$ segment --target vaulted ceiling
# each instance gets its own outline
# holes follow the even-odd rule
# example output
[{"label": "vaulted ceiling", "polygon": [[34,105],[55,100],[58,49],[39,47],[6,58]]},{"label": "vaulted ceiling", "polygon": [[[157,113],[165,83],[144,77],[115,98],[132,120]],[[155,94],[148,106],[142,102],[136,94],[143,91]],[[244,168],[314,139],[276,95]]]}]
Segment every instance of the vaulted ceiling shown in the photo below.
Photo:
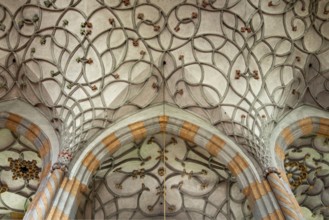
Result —
[{"label": "vaulted ceiling", "polygon": [[3,1],[1,9],[1,99],[11,99],[18,96],[41,110],[49,119],[62,136],[62,147],[75,150],[98,131],[122,117],[140,109],[166,102],[195,113],[229,135],[254,155],[267,155],[264,144],[271,128],[283,115],[302,103],[306,102],[324,109],[328,109],[328,41],[329,31],[327,1],[249,1],[245,0],[225,1],[202,0],[140,1],[121,0],[111,1],[48,0],[44,1],[23,0],[19,1]]},{"label": "vaulted ceiling", "polygon": [[192,112],[218,129],[229,137],[244,150],[250,153],[264,168],[270,163],[271,157],[268,145],[272,130],[281,119],[298,106],[310,105],[327,111],[329,106],[329,0],[263,0],[89,0],[2,0],[0,6],[0,101],[19,99],[38,109],[49,121],[60,137],[60,148],[74,153],[83,148],[103,130],[121,119],[148,107],[163,105],[162,112],[166,113],[165,104]]}]

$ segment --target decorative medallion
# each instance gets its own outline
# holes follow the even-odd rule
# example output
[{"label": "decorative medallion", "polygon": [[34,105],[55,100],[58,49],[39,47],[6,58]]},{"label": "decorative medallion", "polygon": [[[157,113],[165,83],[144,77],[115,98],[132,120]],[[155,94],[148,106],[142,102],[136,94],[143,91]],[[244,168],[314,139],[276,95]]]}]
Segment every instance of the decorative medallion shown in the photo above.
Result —
[{"label": "decorative medallion", "polygon": [[158,170],[159,177],[160,176],[164,176],[166,173],[166,171],[164,167],[160,167]]},{"label": "decorative medallion", "polygon": [[329,182],[329,165],[328,161],[329,155],[329,146],[326,142],[328,137],[317,135],[308,135],[310,136],[305,136],[298,139],[287,148],[285,158],[285,166],[286,174],[293,192],[294,193],[299,204],[303,208],[302,210],[308,209],[309,211],[315,219],[329,219],[329,190],[328,186]]},{"label": "decorative medallion", "polygon": [[21,159],[17,159],[15,160],[11,158],[7,158],[10,163],[10,168],[13,173],[12,179],[15,180],[16,180],[19,178],[21,178],[25,180],[39,179],[39,174],[40,170],[37,166],[36,164],[37,164],[36,160],[29,161]]},{"label": "decorative medallion", "polygon": [[307,169],[305,165],[301,163],[295,162],[288,162],[284,164],[284,165],[287,172],[286,174],[290,183],[291,187],[295,188],[301,185],[303,181],[305,181],[308,175],[307,174]]},{"label": "decorative medallion", "polygon": [[0,131],[0,206],[0,219],[22,219],[38,188],[40,182],[39,178],[39,174],[42,168],[37,166],[41,163],[41,159],[38,153],[38,151],[34,144],[22,136],[3,127]]}]

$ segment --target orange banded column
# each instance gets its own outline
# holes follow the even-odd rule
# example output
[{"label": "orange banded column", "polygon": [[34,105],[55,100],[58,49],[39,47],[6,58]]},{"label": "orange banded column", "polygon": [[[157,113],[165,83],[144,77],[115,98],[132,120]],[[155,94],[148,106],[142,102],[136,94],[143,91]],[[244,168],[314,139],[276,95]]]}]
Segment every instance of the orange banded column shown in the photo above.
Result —
[{"label": "orange banded column", "polygon": [[46,186],[43,190],[43,192],[38,194],[38,196],[34,199],[29,208],[28,212],[25,214],[24,219],[30,219],[39,220],[45,219],[52,205],[55,196],[63,179],[64,175],[64,171],[60,169],[55,169],[48,177],[46,182]]},{"label": "orange banded column", "polygon": [[286,220],[303,220],[304,218],[302,214],[301,215],[300,207],[295,197],[292,193],[290,187],[284,181],[280,176],[280,175],[279,171],[275,168],[267,168],[265,171],[265,175],[270,185],[284,216]]},{"label": "orange banded column", "polygon": [[68,166],[72,158],[72,151],[64,149],[59,153],[58,157],[57,162],[53,164],[50,174],[47,178],[47,180],[43,183],[47,186],[39,186],[39,189],[42,189],[42,192],[38,193],[34,200],[30,206],[28,211],[24,217],[24,219],[28,219],[41,220],[46,219],[50,211],[54,204],[55,199],[60,191],[60,187],[63,183],[65,178],[65,174],[68,170]]},{"label": "orange banded column", "polygon": [[51,220],[56,219],[65,220],[74,219],[77,211],[81,195],[82,195],[81,192],[87,188],[84,184],[81,184],[81,182],[75,178],[69,179],[68,177],[64,177],[64,178],[56,196],[53,204],[49,213],[46,218],[47,219]]},{"label": "orange banded column", "polygon": [[[51,208],[47,214],[44,219],[59,219],[63,220],[68,219],[74,219],[77,209],[79,198],[83,189],[87,189],[85,185],[80,183],[80,181],[75,178],[71,179],[63,175],[63,177],[52,203]],[[68,171],[68,167],[73,157],[73,152],[69,149],[64,149],[59,153],[58,163],[54,167],[54,169],[58,169],[64,171],[63,173]]]}]

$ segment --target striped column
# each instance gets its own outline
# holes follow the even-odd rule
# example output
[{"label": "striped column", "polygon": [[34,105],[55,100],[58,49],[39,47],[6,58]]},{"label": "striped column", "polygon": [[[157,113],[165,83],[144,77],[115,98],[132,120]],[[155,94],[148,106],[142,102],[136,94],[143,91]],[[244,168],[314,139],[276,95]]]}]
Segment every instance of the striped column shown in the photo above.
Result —
[{"label": "striped column", "polygon": [[300,220],[304,219],[303,215],[301,214],[300,207],[293,194],[292,193],[290,188],[277,173],[273,172],[272,172],[267,175],[267,179],[277,200],[286,220]]},{"label": "striped column", "polygon": [[46,182],[46,186],[43,189],[42,193],[40,193],[35,197],[33,201],[35,201],[30,206],[28,211],[25,215],[24,219],[35,219],[33,220],[41,219],[39,220],[45,219],[47,214],[49,211],[55,196],[59,188],[59,186],[63,179],[64,173],[61,169],[56,169],[49,175]]},{"label": "striped column", "polygon": [[83,191],[87,186],[83,184],[78,180],[76,178],[70,179],[66,177],[65,176],[58,191],[55,199],[51,209],[49,213],[46,218],[46,219],[53,220],[58,219],[63,220],[74,219],[77,211],[81,195],[81,191]]}]

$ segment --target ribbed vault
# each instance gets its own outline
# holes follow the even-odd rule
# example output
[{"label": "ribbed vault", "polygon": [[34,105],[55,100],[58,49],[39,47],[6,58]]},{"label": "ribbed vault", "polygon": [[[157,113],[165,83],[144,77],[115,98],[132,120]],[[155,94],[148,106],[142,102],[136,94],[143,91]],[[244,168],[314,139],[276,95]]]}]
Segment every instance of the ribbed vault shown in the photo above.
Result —
[{"label": "ribbed vault", "polygon": [[300,104],[306,102],[321,108],[327,108],[328,78],[328,62],[324,59],[328,55],[327,10],[326,1],[300,1],[295,2],[277,1],[193,1],[170,1],[165,4],[161,1],[63,1],[2,1],[1,15],[2,99],[8,99],[19,96],[41,110],[47,116],[62,138],[62,147],[74,151],[81,147],[98,130],[106,127],[124,115],[155,104],[166,102],[195,113],[202,117],[249,150],[253,155],[262,156],[262,163],[268,163],[268,153],[264,145],[270,130],[282,116]]},{"label": "ribbed vault", "polygon": [[60,144],[50,148],[61,151],[54,169],[65,168],[75,172],[75,165],[69,162],[80,164],[82,154],[93,150],[92,145],[108,128],[115,128],[117,124],[145,110],[157,109],[157,115],[167,115],[168,108],[181,109],[200,119],[202,124],[211,126],[229,139],[246,154],[260,171],[276,165],[275,157],[282,156],[286,146],[278,151],[274,143],[281,128],[280,121],[289,117],[298,118],[296,108],[307,106],[327,111],[329,107],[329,0],[224,0],[25,0],[2,0],[0,6],[0,102],[9,101],[19,100],[36,109],[50,122],[60,140]]}]

